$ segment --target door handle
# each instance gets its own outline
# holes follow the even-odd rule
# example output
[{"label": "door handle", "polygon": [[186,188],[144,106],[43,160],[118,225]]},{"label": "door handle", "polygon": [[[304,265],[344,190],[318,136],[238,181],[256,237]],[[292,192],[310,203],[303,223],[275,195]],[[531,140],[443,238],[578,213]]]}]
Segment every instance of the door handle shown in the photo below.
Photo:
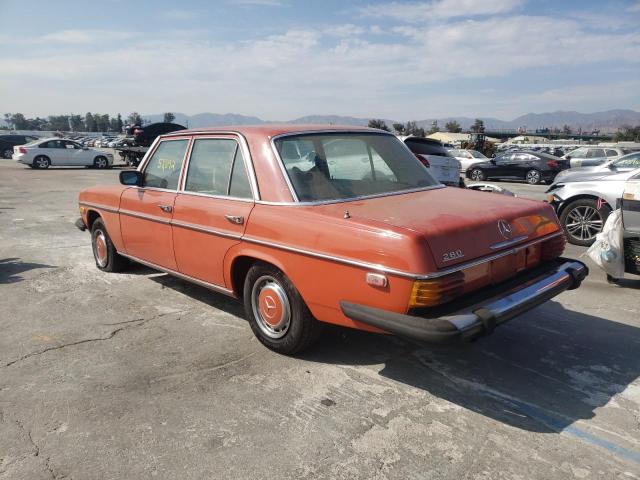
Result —
[{"label": "door handle", "polygon": [[244,223],[244,218],[243,216],[225,215],[225,218],[230,222],[235,224],[240,225]]},{"label": "door handle", "polygon": [[159,208],[163,211],[167,213],[171,213],[172,211],[172,206],[166,205],[158,205]]}]

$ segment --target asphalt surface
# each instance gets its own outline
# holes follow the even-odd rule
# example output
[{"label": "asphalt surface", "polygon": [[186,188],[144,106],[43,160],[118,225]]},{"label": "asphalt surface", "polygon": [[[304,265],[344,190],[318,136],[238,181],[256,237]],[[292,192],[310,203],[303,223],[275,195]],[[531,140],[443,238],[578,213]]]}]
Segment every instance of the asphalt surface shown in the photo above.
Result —
[{"label": "asphalt surface", "polygon": [[[94,267],[88,234],[75,229],[77,191],[88,185],[117,182],[117,170],[57,169],[36,172],[10,160],[0,160],[0,475],[0,479],[254,479],[547,479],[640,478],[640,280],[626,280],[621,286],[609,285],[596,267],[580,289],[567,292],[516,319],[475,343],[450,347],[420,346],[397,338],[329,327],[316,346],[298,358],[280,356],[264,348],[253,336],[238,302],[140,266],[121,274],[104,274]],[[501,183],[521,195],[544,199],[544,187]],[[585,249],[568,247],[568,256],[578,257]]]}]

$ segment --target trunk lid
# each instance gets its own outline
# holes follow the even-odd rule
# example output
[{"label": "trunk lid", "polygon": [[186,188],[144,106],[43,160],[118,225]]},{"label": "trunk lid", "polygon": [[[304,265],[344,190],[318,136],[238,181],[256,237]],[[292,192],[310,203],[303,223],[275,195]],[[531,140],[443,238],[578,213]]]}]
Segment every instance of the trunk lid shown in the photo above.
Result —
[{"label": "trunk lid", "polygon": [[551,206],[546,203],[484,192],[479,192],[456,188],[442,188],[426,191],[395,195],[327,205],[320,207],[328,214],[342,216],[347,209],[353,220],[370,220],[408,229],[421,234],[431,250],[437,268],[444,268],[494,254],[559,230],[557,218]]}]

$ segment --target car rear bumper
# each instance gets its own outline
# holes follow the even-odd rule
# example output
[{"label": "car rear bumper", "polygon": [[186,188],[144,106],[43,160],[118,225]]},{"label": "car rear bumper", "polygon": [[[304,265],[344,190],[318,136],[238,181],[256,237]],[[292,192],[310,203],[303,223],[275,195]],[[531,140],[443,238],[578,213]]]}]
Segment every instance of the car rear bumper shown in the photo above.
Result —
[{"label": "car rear bumper", "polygon": [[429,318],[392,312],[344,301],[340,303],[342,311],[348,318],[376,327],[396,335],[430,343],[445,343],[461,340],[469,340],[491,333],[495,327],[545,302],[566,290],[578,288],[583,279],[588,275],[588,268],[584,263],[569,259],[558,259],[562,261],[542,273],[500,294],[486,299],[453,314],[435,318]]}]

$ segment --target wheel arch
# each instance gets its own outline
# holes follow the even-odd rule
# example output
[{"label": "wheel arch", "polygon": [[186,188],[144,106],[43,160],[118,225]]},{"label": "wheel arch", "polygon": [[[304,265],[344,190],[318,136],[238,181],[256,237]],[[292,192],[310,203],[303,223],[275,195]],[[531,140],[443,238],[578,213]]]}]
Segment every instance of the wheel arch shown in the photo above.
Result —
[{"label": "wheel arch", "polygon": [[224,262],[229,265],[226,270],[228,274],[227,284],[234,293],[241,299],[243,295],[244,282],[248,272],[255,263],[260,262],[271,265],[277,268],[287,276],[287,272],[282,263],[274,257],[263,252],[252,251],[250,252],[239,252],[238,254],[228,257]]},{"label": "wheel arch", "polygon": [[90,231],[96,219],[101,218],[100,214],[97,210],[89,209],[87,212],[86,216],[87,220],[87,225],[86,225],[89,231]]},{"label": "wheel arch", "polygon": [[571,197],[563,202],[557,212],[557,216],[560,217],[567,206],[578,200],[584,199],[595,200],[597,201],[599,198],[603,200],[604,204],[612,210],[613,208],[606,199],[595,194],[588,194],[584,193],[586,194],[581,194]]}]

